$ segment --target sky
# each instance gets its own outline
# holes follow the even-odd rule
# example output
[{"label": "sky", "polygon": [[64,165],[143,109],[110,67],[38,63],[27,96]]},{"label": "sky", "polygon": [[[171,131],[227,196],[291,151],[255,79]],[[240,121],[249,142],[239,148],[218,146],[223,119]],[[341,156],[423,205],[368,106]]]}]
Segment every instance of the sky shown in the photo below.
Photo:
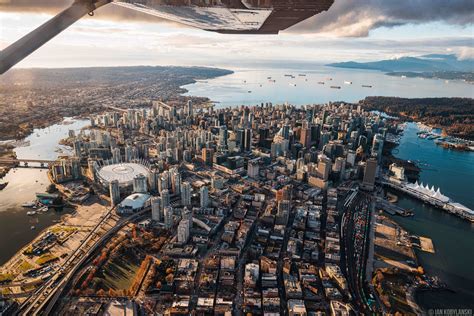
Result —
[{"label": "sky", "polygon": [[[474,1],[470,0],[335,0],[333,6],[327,11],[305,21],[277,35],[223,35],[185,27],[111,5],[98,9],[93,17],[87,16],[56,37],[16,66],[20,68],[37,67],[70,67],[136,65],[164,65],[242,67],[267,66],[315,63],[320,64],[346,60],[369,61],[435,53],[455,54],[462,59],[474,59]],[[69,0],[0,0],[0,50],[45,22],[68,5]]]}]

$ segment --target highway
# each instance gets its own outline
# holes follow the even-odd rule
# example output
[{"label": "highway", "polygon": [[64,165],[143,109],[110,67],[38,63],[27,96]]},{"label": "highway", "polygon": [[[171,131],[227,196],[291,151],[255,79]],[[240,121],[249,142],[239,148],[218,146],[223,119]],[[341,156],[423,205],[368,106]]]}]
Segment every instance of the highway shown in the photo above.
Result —
[{"label": "highway", "polygon": [[35,291],[33,295],[20,306],[20,315],[41,315],[43,310],[45,315],[49,315],[70,279],[82,264],[101,244],[125,225],[138,218],[150,210],[150,208],[145,209],[129,217],[123,219],[110,229],[100,238],[91,245],[89,244],[98,234],[101,229],[103,229],[108,220],[114,215],[114,207],[107,212],[107,213],[83,240],[79,246],[68,258],[63,264],[58,273],[47,281]]}]

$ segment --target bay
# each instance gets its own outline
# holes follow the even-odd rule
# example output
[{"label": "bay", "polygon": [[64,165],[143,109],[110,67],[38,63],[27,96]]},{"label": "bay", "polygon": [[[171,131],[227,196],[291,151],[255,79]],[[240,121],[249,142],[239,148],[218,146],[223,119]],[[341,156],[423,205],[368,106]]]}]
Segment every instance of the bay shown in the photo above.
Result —
[{"label": "bay", "polygon": [[[182,86],[189,91],[185,95],[207,97],[213,101],[218,102],[215,108],[240,105],[255,105],[267,102],[275,104],[282,104],[286,102],[296,105],[317,104],[337,101],[356,102],[368,96],[391,96],[412,98],[421,97],[474,97],[474,85],[461,81],[447,81],[435,79],[405,78],[388,76],[379,71],[335,68],[326,66],[315,66],[308,69],[267,69],[247,68],[235,69],[233,74]],[[335,89],[330,86],[338,86],[342,89]],[[361,87],[369,84],[372,88]],[[292,75],[296,78],[288,77],[284,75]],[[277,82],[269,82],[273,79]],[[325,82],[319,85],[318,82]]]},{"label": "bay", "polygon": [[[0,193],[0,264],[5,263],[19,250],[33,240],[40,232],[53,224],[55,220],[60,219],[66,212],[57,212],[53,210],[34,216],[27,216],[26,213],[29,209],[21,207],[23,203],[34,200],[36,192],[44,192],[49,184],[46,169],[20,168],[14,168],[9,171],[3,180],[9,184]],[[74,120],[67,117],[62,123],[39,129],[35,129],[32,134],[25,139],[25,146],[14,149],[18,159],[42,159],[51,160],[55,159],[60,155],[68,155],[72,150],[66,146],[59,145],[59,141],[68,136],[69,130],[78,131],[90,122],[86,120]],[[32,225],[36,228],[31,229]]]}]

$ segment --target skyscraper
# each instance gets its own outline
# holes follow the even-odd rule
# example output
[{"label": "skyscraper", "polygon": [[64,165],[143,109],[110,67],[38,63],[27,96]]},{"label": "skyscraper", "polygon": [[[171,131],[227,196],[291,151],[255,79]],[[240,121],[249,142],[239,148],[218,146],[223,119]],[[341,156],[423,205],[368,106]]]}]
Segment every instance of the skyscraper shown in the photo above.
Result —
[{"label": "skyscraper", "polygon": [[227,145],[228,131],[226,126],[224,125],[222,125],[219,130],[219,146],[226,149]]},{"label": "skyscraper", "polygon": [[257,178],[259,175],[259,166],[258,162],[254,161],[250,161],[249,160],[248,165],[247,173],[250,178]]},{"label": "skyscraper", "polygon": [[244,151],[249,151],[251,150],[252,136],[252,131],[250,128],[246,128],[244,131],[244,147],[243,145]]},{"label": "skyscraper", "polygon": [[168,206],[164,208],[164,224],[166,229],[171,229],[173,226],[173,208],[170,206]]},{"label": "skyscraper", "polygon": [[201,208],[207,208],[209,203],[208,189],[206,186],[202,186],[200,189],[200,204]]},{"label": "skyscraper", "polygon": [[168,190],[166,189],[161,192],[162,206],[162,208],[166,208],[166,207],[170,206],[170,194]]},{"label": "skyscraper", "polygon": [[151,204],[152,210],[152,220],[156,222],[160,222],[163,220],[162,215],[162,202],[160,197],[154,197],[152,200]]},{"label": "skyscraper", "polygon": [[120,191],[119,182],[118,180],[114,180],[109,183],[109,189],[111,204],[113,207],[120,203]]},{"label": "skyscraper", "polygon": [[187,114],[188,116],[192,116],[193,114],[193,104],[191,100],[188,100],[187,107]]},{"label": "skyscraper", "polygon": [[375,158],[371,158],[366,161],[365,171],[361,188],[368,191],[372,191],[374,188],[376,176],[377,166],[377,161]]},{"label": "skyscraper", "polygon": [[187,182],[183,182],[182,186],[181,195],[181,202],[183,206],[190,206],[191,204],[191,185]]},{"label": "skyscraper", "polygon": [[319,161],[318,166],[318,168],[316,173],[318,177],[325,181],[327,181],[329,177],[329,175],[331,168],[331,160],[327,158],[323,158]]}]

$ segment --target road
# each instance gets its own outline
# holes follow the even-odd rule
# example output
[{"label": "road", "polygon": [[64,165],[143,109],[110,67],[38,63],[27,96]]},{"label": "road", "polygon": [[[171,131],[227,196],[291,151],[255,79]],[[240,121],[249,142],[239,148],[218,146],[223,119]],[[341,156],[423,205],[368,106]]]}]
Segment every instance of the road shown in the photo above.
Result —
[{"label": "road", "polygon": [[83,240],[79,246],[68,258],[63,264],[58,273],[47,281],[35,291],[33,295],[20,306],[20,313],[23,315],[41,315],[44,308],[45,310],[45,316],[49,314],[72,276],[93,251],[113,234],[125,225],[151,210],[148,208],[129,217],[123,219],[110,229],[100,238],[94,241],[92,240],[99,235],[99,231],[104,228],[110,218],[115,215],[114,208],[111,208],[101,220]]}]

